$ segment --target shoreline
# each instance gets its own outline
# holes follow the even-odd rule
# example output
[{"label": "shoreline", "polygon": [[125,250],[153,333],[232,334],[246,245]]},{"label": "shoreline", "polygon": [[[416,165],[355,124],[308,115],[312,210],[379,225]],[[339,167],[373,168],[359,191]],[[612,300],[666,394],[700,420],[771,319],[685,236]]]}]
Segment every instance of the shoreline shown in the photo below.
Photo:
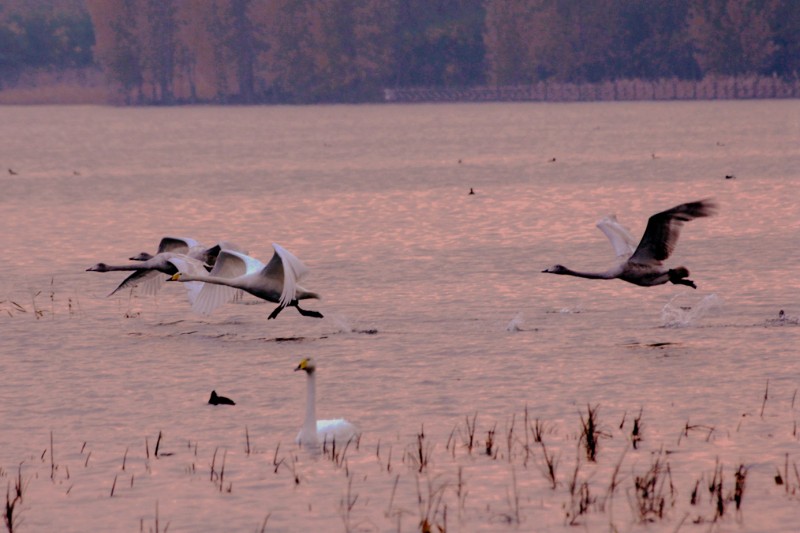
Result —
[{"label": "shoreline", "polygon": [[[755,76],[710,76],[699,80],[662,79],[658,80],[624,79],[593,83],[572,83],[543,81],[528,85],[506,86],[489,86],[458,88],[434,87],[384,88],[382,98],[365,100],[361,103],[522,102],[569,102],[706,100],[800,99],[800,78],[786,80],[775,77]],[[119,92],[115,92],[102,71],[95,69],[83,69],[72,71],[26,73],[14,86],[0,90],[0,105],[99,105],[147,107],[167,105],[162,103],[125,104]],[[172,106],[191,105],[242,105],[237,103],[222,104],[216,100],[181,99]],[[263,101],[253,105],[286,105],[281,102]]]}]

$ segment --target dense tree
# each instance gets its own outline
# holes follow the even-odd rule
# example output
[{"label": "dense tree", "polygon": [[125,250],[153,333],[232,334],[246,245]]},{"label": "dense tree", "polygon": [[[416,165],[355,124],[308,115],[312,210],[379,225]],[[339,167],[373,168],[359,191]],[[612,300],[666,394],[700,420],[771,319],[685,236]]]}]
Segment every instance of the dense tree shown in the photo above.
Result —
[{"label": "dense tree", "polygon": [[761,73],[771,64],[773,55],[777,49],[774,41],[775,36],[770,25],[770,8],[774,8],[775,3],[769,0],[693,0],[689,16],[689,25],[691,37],[695,47],[695,56],[703,71],[709,73],[735,75],[750,73]]},{"label": "dense tree", "polygon": [[0,83],[6,84],[24,70],[88,66],[97,61],[127,102],[154,104],[192,101],[255,102],[289,102],[368,101],[382,98],[384,88],[425,87],[459,88],[486,85],[524,85],[546,80],[579,83],[621,79],[698,79],[708,75],[772,74],[792,79],[800,69],[800,11],[795,0],[195,0],[5,0],[0,6]]},{"label": "dense tree", "polygon": [[488,78],[493,85],[508,85],[529,84],[540,78],[535,71],[531,50],[534,40],[534,32],[537,25],[537,11],[541,9],[540,3],[527,0],[488,0],[486,4],[486,12],[484,40]]},{"label": "dense tree", "polygon": [[485,79],[483,34],[484,0],[407,0],[397,3],[395,15],[393,54],[394,86],[466,86],[484,83]]},{"label": "dense tree", "polygon": [[7,79],[14,79],[24,68],[41,69],[85,68],[93,63],[92,47],[94,43],[94,34],[92,24],[88,14],[85,10],[70,11],[47,11],[42,7],[25,12],[14,12],[0,22],[0,74]]}]

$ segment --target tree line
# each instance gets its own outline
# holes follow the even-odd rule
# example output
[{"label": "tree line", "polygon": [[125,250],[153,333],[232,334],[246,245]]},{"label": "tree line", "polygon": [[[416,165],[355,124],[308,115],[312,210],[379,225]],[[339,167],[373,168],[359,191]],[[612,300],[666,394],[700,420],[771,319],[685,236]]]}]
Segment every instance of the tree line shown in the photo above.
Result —
[{"label": "tree line", "polygon": [[619,79],[662,80],[699,80],[707,76],[774,76],[792,80],[800,70],[800,11],[795,0],[195,0],[85,0],[83,8],[55,14],[44,11],[0,19],[0,74],[5,81],[24,68],[68,68],[93,64],[102,69],[121,101],[138,104],[169,104],[185,102],[258,103],[362,102],[384,99],[384,89],[431,87],[452,89],[530,85],[542,82],[597,83]]}]

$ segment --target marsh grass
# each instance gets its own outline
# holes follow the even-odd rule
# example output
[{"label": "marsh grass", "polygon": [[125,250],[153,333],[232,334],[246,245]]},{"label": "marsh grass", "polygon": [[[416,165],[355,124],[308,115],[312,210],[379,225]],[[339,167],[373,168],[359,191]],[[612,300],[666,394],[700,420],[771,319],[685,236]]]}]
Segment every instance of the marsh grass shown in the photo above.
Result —
[{"label": "marsh grass", "polygon": [[[463,418],[448,434],[429,433],[422,424],[416,433],[406,436],[405,451],[399,464],[392,463],[392,447],[403,446],[403,436],[392,443],[379,439],[362,447],[362,435],[341,444],[333,440],[323,443],[318,450],[292,449],[285,452],[279,442],[267,456],[266,466],[292,486],[306,485],[298,494],[313,492],[322,473],[340,477],[343,483],[337,508],[345,531],[377,530],[383,527],[366,513],[378,504],[381,515],[401,529],[401,520],[411,517],[414,529],[439,533],[449,530],[454,515],[462,526],[478,519],[515,528],[534,519],[538,528],[542,509],[561,509],[560,521],[567,527],[577,526],[594,530],[603,519],[611,532],[625,528],[620,519],[644,526],[658,522],[680,526],[688,520],[696,524],[723,524],[742,520],[746,491],[753,475],[744,463],[737,463],[734,470],[716,458],[713,468],[687,481],[685,473],[676,484],[670,463],[676,450],[646,450],[643,441],[634,439],[642,408],[635,417],[625,416],[612,433],[601,429],[597,407],[588,404],[586,411],[578,413],[581,432],[565,432],[524,412],[524,433],[518,431],[517,417],[509,415],[503,437],[498,439],[496,421],[477,422],[477,413]],[[164,432],[159,431],[153,448],[145,437],[145,462],[129,461],[129,447],[104,479],[112,482],[101,489],[105,497],[119,499],[121,487],[134,488],[134,478],[153,476],[149,461],[167,457]],[[234,482],[253,465],[242,466],[240,462],[261,453],[253,449],[248,429],[245,425],[244,454],[228,459],[224,442],[208,451],[208,478],[215,493],[231,493]],[[800,488],[800,474],[789,452],[782,455],[774,477],[782,495],[794,500]],[[41,469],[47,468],[55,486],[70,478],[71,461],[59,465],[52,431],[49,444],[40,455]],[[689,450],[705,449],[711,427],[685,423],[681,429],[682,443]],[[22,498],[21,467],[14,487],[9,481],[5,514],[17,530]],[[84,440],[77,458],[86,470],[96,471],[105,462]],[[190,440],[174,454],[193,463],[182,470],[193,476],[198,458],[198,444]],[[385,479],[383,496],[372,479],[367,493],[359,485],[368,479],[363,469],[374,461],[378,461],[377,477]],[[627,496],[629,514],[615,513],[613,501],[620,492]],[[612,460],[597,452],[597,443],[609,438],[609,451],[617,450]],[[446,452],[435,455],[436,434],[447,441]],[[678,488],[683,482],[686,496],[677,515]],[[141,519],[143,530],[168,529],[161,524],[146,526]],[[471,454],[470,443],[480,445],[485,453]],[[573,451],[575,459],[561,462],[565,450]],[[473,439],[476,433],[487,434],[486,442]],[[159,472],[175,469],[166,460]],[[644,468],[638,466],[642,457],[650,457]],[[698,431],[706,439],[688,439]],[[594,462],[588,450],[595,441]],[[85,474],[75,474],[77,484]]]},{"label": "marsh grass", "polygon": [[581,436],[580,441],[584,446],[587,459],[591,462],[596,462],[599,449],[599,442],[600,438],[610,438],[609,434],[599,429],[598,414],[599,406],[595,406],[587,405],[587,415],[585,419],[582,414],[580,415],[581,427]]},{"label": "marsh grass", "polygon": [[23,502],[23,493],[25,486],[22,479],[22,463],[18,467],[18,473],[14,480],[13,491],[12,490],[11,482],[8,483],[3,515],[6,528],[9,533],[13,533],[22,522],[18,506]]},{"label": "marsh grass", "polygon": [[663,460],[663,450],[654,455],[649,469],[640,475],[636,475],[634,479],[634,493],[633,504],[636,515],[640,523],[653,522],[663,519],[668,506],[673,508],[675,501],[675,491],[672,479],[669,463]]}]

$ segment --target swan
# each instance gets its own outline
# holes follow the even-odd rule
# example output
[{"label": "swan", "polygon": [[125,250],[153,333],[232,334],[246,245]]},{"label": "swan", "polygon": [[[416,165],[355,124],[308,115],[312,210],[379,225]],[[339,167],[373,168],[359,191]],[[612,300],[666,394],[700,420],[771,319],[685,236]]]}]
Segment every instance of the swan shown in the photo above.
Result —
[{"label": "swan", "polygon": [[[197,241],[190,238],[165,236],[161,240],[158,247],[157,254],[166,252],[187,255],[202,262],[206,265],[207,270],[211,270],[221,249],[227,249],[236,251],[247,254],[247,251],[236,245],[227,241],[221,241],[215,245],[209,248],[202,245]],[[147,252],[142,252],[128,259],[135,261],[146,261],[151,259],[155,256]]]},{"label": "swan", "polygon": [[715,214],[718,206],[711,198],[679,205],[650,217],[645,231],[637,247],[630,253],[632,240],[626,229],[617,222],[615,217],[607,217],[599,222],[598,226],[608,237],[620,260],[619,264],[604,272],[578,272],[558,264],[541,272],[568,275],[592,279],[620,279],[639,286],[653,286],[667,283],[680,284],[696,288],[695,283],[688,278],[689,270],[682,266],[672,269],[664,267],[662,262],[668,258],[674,249],[684,222]]},{"label": "swan", "polygon": [[321,313],[300,308],[299,300],[321,298],[318,294],[301,288],[297,283],[308,271],[307,267],[297,258],[278,244],[273,243],[274,254],[266,266],[260,261],[245,254],[231,250],[222,249],[216,259],[214,267],[208,274],[183,272],[176,272],[168,281],[184,282],[199,281],[205,283],[193,304],[193,309],[203,314],[209,314],[220,305],[231,300],[237,290],[242,290],[267,301],[280,304],[267,318],[274,319],[286,306],[293,306],[304,316],[323,318]]},{"label": "swan", "polygon": [[358,430],[356,426],[344,419],[316,420],[315,399],[316,395],[315,374],[316,367],[313,359],[309,357],[301,360],[295,371],[301,370],[307,373],[307,399],[304,423],[295,440],[297,444],[309,446],[318,446],[320,442],[335,442],[344,443],[357,436]]},{"label": "swan", "polygon": [[[188,256],[171,252],[162,252],[146,260],[141,260],[134,264],[120,265],[111,265],[104,263],[97,263],[85,271],[103,272],[122,271],[133,271],[130,275],[117,286],[108,296],[112,295],[124,288],[140,286],[143,294],[155,295],[162,285],[160,273],[171,275],[181,272],[199,274],[206,271],[202,262]],[[190,302],[194,301],[202,288],[202,284],[195,283],[186,286]]]}]

